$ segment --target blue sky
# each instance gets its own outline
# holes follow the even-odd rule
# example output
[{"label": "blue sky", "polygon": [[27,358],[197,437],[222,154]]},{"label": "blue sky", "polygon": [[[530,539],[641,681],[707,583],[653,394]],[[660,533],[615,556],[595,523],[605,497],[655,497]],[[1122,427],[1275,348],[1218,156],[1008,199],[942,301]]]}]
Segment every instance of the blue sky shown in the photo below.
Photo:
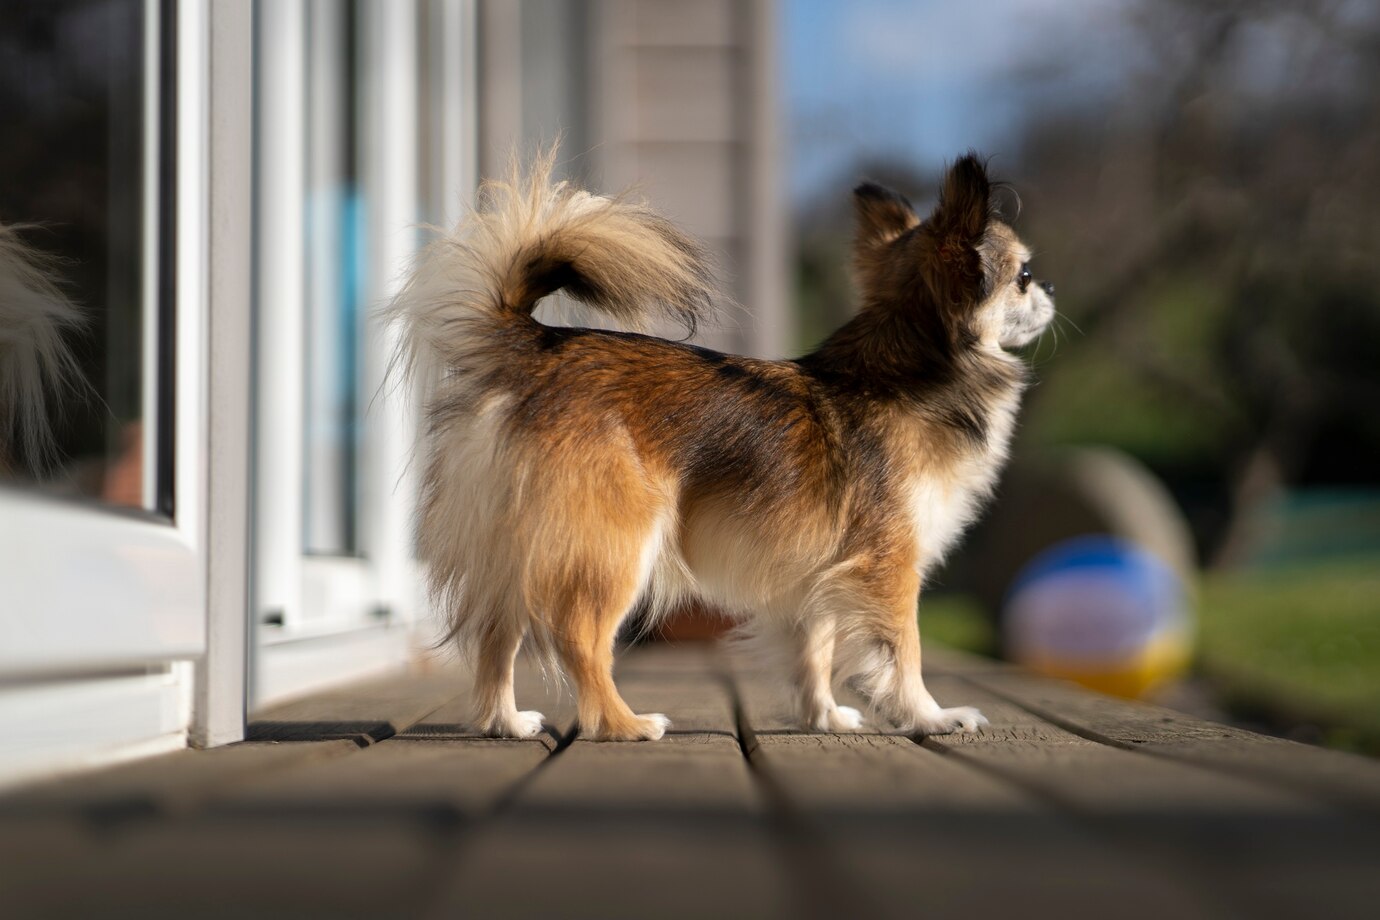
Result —
[{"label": "blue sky", "polygon": [[790,195],[797,204],[828,192],[835,183],[849,183],[858,160],[882,157],[900,160],[928,173],[971,146],[1000,158],[1019,124],[1045,107],[1081,101],[1109,92],[1132,67],[1122,22],[1128,0],[781,0],[787,150],[790,158]]}]

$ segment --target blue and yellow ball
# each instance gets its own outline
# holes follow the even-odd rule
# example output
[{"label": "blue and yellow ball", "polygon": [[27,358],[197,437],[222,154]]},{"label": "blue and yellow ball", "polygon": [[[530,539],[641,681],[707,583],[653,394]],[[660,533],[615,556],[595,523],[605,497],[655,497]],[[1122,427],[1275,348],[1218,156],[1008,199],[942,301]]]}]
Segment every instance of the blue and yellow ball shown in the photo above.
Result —
[{"label": "blue and yellow ball", "polygon": [[1070,680],[1096,690],[1130,698],[1144,697],[1185,672],[1191,658],[1192,632],[1189,594],[1178,575],[1158,558],[1126,541],[1109,536],[1086,536],[1063,541],[1036,556],[1024,567],[1013,583],[1004,605],[1002,624],[1003,643],[1007,657],[1040,673]]}]

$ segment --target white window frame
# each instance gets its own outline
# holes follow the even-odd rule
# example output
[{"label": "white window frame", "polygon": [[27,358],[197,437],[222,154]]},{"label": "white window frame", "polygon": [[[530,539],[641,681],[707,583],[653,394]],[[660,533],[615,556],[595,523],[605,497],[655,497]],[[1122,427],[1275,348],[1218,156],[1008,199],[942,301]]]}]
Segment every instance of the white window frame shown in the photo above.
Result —
[{"label": "white window frame", "polygon": [[[150,89],[149,111],[158,111],[163,89],[175,93],[174,321],[175,325],[174,520],[0,486],[0,784],[182,747],[225,743],[243,737],[246,706],[407,661],[431,634],[410,541],[411,482],[405,459],[416,428],[412,405],[395,402],[371,409],[366,456],[376,485],[360,515],[368,561],[306,558],[301,553],[301,440],[293,436],[267,451],[265,441],[276,431],[301,431],[301,399],[283,393],[250,395],[259,370],[282,361],[299,372],[274,379],[302,381],[302,330],[263,306],[266,291],[300,310],[301,263],[281,257],[298,241],[255,237],[254,207],[261,226],[301,227],[301,172],[292,156],[255,163],[253,98],[247,78],[257,55],[272,59],[273,46],[291,38],[291,16],[255,33],[255,16],[301,9],[301,0],[271,0],[256,7],[238,0],[175,0],[175,83]],[[374,65],[417,41],[417,16],[424,16],[436,69],[426,75],[438,104],[432,161],[447,200],[427,212],[451,221],[473,186],[475,158],[475,16],[473,0],[370,1],[367,28]],[[415,195],[398,189],[416,185],[414,75],[396,67],[370,103],[373,135],[392,138],[369,151],[366,181],[386,206],[373,211],[374,276],[394,285],[414,243]],[[253,628],[265,603],[299,604],[314,594],[335,593],[341,606],[386,603],[398,613],[388,627],[297,632],[266,644]],[[300,125],[302,110],[291,106],[294,67],[285,65],[266,117]],[[149,67],[160,70],[159,0],[149,0]],[[364,366],[372,385],[382,378],[390,343],[379,337]],[[287,148],[256,151],[263,157],[293,152],[291,131],[267,138]],[[149,300],[147,348],[155,347],[156,304]],[[165,355],[150,354],[145,365],[152,381]],[[158,395],[150,388],[145,418],[154,419]],[[256,339],[250,319],[255,301],[263,328]],[[145,235],[150,248],[162,240],[155,226]]]},{"label": "white window frame", "polygon": [[[161,18],[158,0],[146,0],[147,98],[174,92],[174,305],[174,519],[113,509],[93,503],[56,500],[31,491],[0,488],[0,572],[5,594],[0,614],[0,673],[8,685],[0,699],[0,781],[185,745],[191,717],[192,665],[207,649],[206,455],[207,433],[207,230],[208,0],[178,3],[174,20],[175,74],[172,88],[160,85]],[[153,187],[146,191],[145,221],[158,221],[162,203]],[[146,296],[145,323],[157,329],[159,304]],[[171,357],[154,353],[144,355],[145,368],[157,367]],[[156,144],[145,156],[155,159],[167,152]],[[145,405],[155,406],[158,394],[148,392]],[[146,243],[157,242],[157,232],[145,234]],[[147,282],[156,291],[157,275]]]},{"label": "white window frame", "polygon": [[[425,648],[431,627],[413,552],[411,519],[416,483],[409,461],[416,430],[415,405],[383,385],[393,344],[392,333],[370,323],[361,364],[363,402],[368,405],[359,463],[358,556],[312,556],[303,552],[306,262],[302,235],[306,214],[306,143],[307,3],[303,0],[275,0],[258,4],[258,50],[263,82],[274,90],[260,95],[256,134],[259,143],[258,304],[258,377],[252,664],[250,701],[259,705],[407,663]],[[361,52],[364,68],[373,75],[361,101],[361,180],[368,204],[369,264],[365,307],[370,313],[394,293],[419,239],[421,189],[417,155],[419,98],[415,60],[419,42],[419,18],[450,35],[436,72],[426,78],[439,82],[456,76],[455,56],[464,55],[463,67],[472,68],[473,4],[451,0],[421,4],[414,0],[369,0],[362,4]],[[438,132],[441,162],[472,164],[473,152],[460,146],[474,135],[470,124]],[[449,87],[448,102],[460,102],[461,87]],[[473,98],[472,78],[462,92]]]}]

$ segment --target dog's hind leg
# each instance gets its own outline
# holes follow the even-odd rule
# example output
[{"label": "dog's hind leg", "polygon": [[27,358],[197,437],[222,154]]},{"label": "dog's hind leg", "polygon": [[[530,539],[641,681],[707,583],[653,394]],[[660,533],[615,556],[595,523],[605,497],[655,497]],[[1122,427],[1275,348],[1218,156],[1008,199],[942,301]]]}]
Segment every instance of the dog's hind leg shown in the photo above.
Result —
[{"label": "dog's hind leg", "polygon": [[611,517],[582,531],[583,538],[577,551],[566,557],[566,563],[553,579],[545,608],[551,612],[551,635],[564,666],[577,691],[580,733],[601,740],[655,740],[661,738],[670,722],[661,714],[635,715],[617,691],[612,674],[615,640],[619,627],[645,589],[660,547],[661,530],[654,502],[628,501],[621,504],[626,516],[615,522]]},{"label": "dog's hind leg", "polygon": [[518,711],[516,704],[514,682],[515,660],[524,637],[524,629],[505,618],[496,616],[487,624],[478,641],[478,658],[474,684],[478,727],[481,732],[490,736],[528,738],[538,735],[543,725],[543,714],[536,711]]},{"label": "dog's hind leg", "polygon": [[663,551],[664,540],[672,533],[674,501],[669,476],[653,474],[625,431],[614,427],[577,443],[562,442],[533,461],[532,490],[526,499],[534,510],[522,519],[532,528],[520,538],[527,551],[521,567],[524,601],[557,654],[577,693],[580,733],[602,740],[656,740],[663,735],[669,723],[663,715],[635,715],[617,692],[612,675],[614,642],[619,627],[647,587]]},{"label": "dog's hind leg", "polygon": [[578,718],[581,735],[600,740],[636,741],[661,739],[670,721],[662,714],[635,715],[618,692],[612,676],[614,643],[619,626],[633,605],[639,588],[629,572],[619,579],[599,578],[593,587],[580,589],[566,596],[562,627],[556,635],[555,641],[567,673],[575,685],[578,696]]},{"label": "dog's hind leg", "polygon": [[835,626],[832,618],[824,614],[804,618],[792,631],[794,683],[798,690],[798,712],[803,725],[817,731],[842,731],[858,729],[862,724],[861,713],[856,709],[836,704],[832,689],[833,664],[835,640]]}]

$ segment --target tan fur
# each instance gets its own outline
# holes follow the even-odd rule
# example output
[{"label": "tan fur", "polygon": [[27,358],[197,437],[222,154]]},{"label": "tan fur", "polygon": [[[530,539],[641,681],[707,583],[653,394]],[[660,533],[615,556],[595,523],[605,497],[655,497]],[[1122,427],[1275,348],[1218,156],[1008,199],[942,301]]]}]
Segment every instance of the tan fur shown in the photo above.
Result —
[{"label": "tan fur", "polygon": [[[1025,252],[972,216],[979,203],[947,206],[923,224],[898,197],[860,202],[860,217],[877,225],[860,236],[859,264],[873,286],[858,320],[799,362],[769,362],[718,354],[640,335],[544,327],[529,316],[537,298],[558,287],[628,322],[658,307],[692,325],[712,298],[699,247],[639,203],[596,198],[549,181],[549,156],[527,176],[489,187],[480,211],[425,253],[391,311],[407,332],[400,366],[417,373],[441,365],[428,382],[430,427],[418,524],[420,553],[455,638],[475,656],[480,725],[493,734],[528,735],[540,729],[540,714],[517,711],[512,684],[513,659],[524,640],[548,664],[561,666],[578,693],[581,731],[605,739],[660,738],[666,717],[631,713],[612,681],[613,644],[620,624],[640,602],[656,617],[690,596],[710,602],[787,649],[801,722],[822,731],[856,728],[861,715],[834,702],[832,680],[853,673],[880,713],[914,732],[970,730],[982,722],[975,709],[941,709],[923,686],[915,604],[923,573],[943,556],[991,489],[1006,452],[1022,378],[1018,361],[1002,350],[1002,338],[1034,310],[1006,290]],[[906,265],[921,266],[933,233],[981,263],[992,294],[966,302],[943,302],[944,323],[931,322],[924,303],[891,303],[888,284],[905,291]],[[963,362],[944,375],[908,368],[952,331]],[[968,298],[967,275],[925,282],[948,298]],[[960,182],[944,201],[973,191]],[[918,353],[899,347],[909,335]],[[987,236],[964,237],[972,225]]]}]

